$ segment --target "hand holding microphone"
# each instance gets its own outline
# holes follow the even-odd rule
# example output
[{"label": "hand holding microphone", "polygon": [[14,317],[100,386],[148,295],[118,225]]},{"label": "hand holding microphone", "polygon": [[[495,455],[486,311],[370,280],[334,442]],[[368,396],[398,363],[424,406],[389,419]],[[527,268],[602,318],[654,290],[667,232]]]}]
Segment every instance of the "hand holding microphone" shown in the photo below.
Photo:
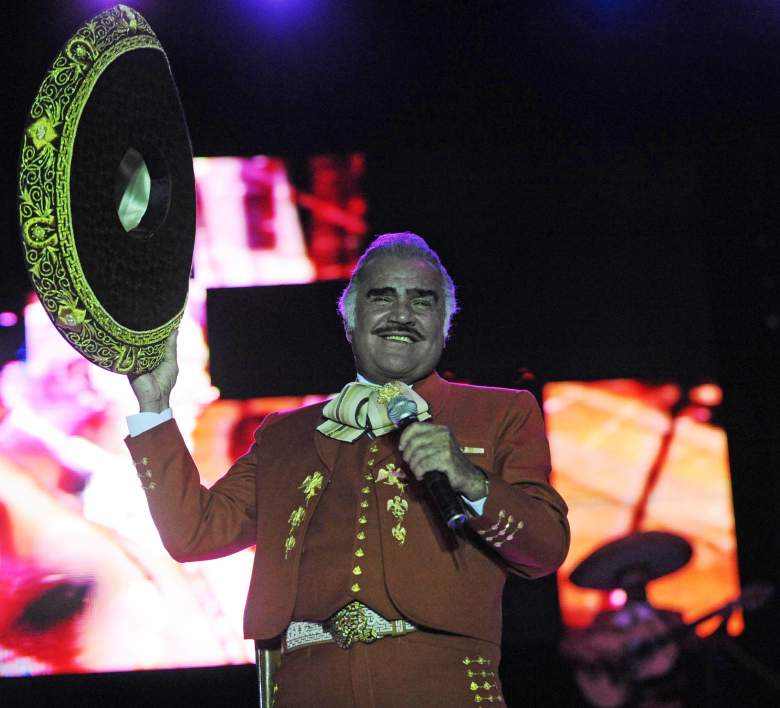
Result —
[{"label": "hand holding microphone", "polygon": [[466,487],[483,478],[465,456],[446,427],[429,424],[413,427],[409,427],[417,421],[417,407],[414,401],[403,396],[397,396],[387,403],[388,417],[401,432],[399,449],[414,475],[423,482],[449,528],[459,528],[467,519],[461,498],[456,490],[464,492]]}]

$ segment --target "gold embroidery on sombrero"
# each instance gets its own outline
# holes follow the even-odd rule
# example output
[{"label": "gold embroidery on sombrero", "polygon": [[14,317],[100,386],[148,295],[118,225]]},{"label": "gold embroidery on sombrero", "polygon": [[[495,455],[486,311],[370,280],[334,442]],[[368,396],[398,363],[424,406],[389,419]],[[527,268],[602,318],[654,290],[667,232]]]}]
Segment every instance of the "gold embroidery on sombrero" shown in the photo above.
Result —
[{"label": "gold embroidery on sombrero", "polygon": [[130,8],[118,6],[101,13],[82,26],[59,53],[43,80],[29,113],[30,124],[23,134],[19,172],[18,208],[26,267],[43,306],[51,320],[62,330],[70,343],[100,367],[121,373],[149,371],[163,359],[166,337],[179,325],[184,307],[167,322],[153,330],[136,331],[117,322],[98,299],[87,280],[76,247],[71,211],[69,178],[79,120],[96,84],[108,67],[123,54],[140,49],[162,50],[160,43],[142,16]]}]

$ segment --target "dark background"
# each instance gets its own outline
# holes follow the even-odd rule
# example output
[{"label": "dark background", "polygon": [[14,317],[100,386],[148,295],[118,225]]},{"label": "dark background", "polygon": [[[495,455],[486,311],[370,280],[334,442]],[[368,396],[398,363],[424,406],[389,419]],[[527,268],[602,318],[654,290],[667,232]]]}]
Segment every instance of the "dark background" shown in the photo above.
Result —
[{"label": "dark background", "polygon": [[[167,51],[178,84],[196,155],[278,154],[302,161],[311,153],[365,151],[368,156],[367,190],[372,232],[409,229],[424,235],[441,255],[458,285],[462,308],[443,364],[459,377],[485,384],[539,386],[546,380],[630,376],[691,382],[712,377],[725,387],[722,421],[729,435],[742,581],[778,580],[777,476],[780,471],[780,341],[780,249],[778,242],[780,179],[780,3],[769,0],[646,1],[640,0],[563,0],[495,2],[329,2],[322,0],[183,2],[140,0],[133,5],[149,20]],[[0,111],[0,263],[0,307],[18,307],[27,288],[16,222],[16,163],[26,112],[49,64],[68,36],[102,5],[97,2],[43,2],[8,3],[3,23],[3,99]],[[121,679],[144,694],[206,697],[205,686],[251,696],[251,671],[247,667],[215,673],[163,672]],[[532,705],[554,705],[568,690],[557,666],[524,674],[536,648],[518,652],[513,677]],[[778,613],[771,608],[750,615],[741,646],[767,665],[780,653]],[[109,692],[111,676],[68,684],[57,678],[4,684],[31,698],[37,690]],[[768,703],[758,678],[747,674],[739,680],[758,696],[756,705]],[[521,624],[509,644],[524,645]]]}]

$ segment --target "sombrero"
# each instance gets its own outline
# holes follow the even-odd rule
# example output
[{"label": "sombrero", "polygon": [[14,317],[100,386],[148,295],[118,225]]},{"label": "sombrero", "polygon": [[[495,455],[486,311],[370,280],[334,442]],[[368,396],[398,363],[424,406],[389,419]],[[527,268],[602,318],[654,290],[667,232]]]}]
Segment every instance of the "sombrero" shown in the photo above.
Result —
[{"label": "sombrero", "polygon": [[195,198],[191,143],[180,101],[164,50],[144,18],[128,6],[118,5],[88,20],[67,42],[48,71],[33,102],[22,140],[19,180],[19,213],[25,261],[34,289],[56,328],[82,355],[104,368],[121,373],[142,373],[155,367],[163,357],[166,337],[180,322],[185,304],[191,267],[195,225]]}]

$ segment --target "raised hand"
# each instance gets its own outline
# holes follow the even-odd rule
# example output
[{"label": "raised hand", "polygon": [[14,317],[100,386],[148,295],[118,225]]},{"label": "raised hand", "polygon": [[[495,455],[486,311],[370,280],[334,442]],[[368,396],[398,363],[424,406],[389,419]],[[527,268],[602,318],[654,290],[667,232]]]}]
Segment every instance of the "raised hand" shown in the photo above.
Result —
[{"label": "raised hand", "polygon": [[140,412],[161,412],[169,407],[169,397],[178,375],[178,368],[176,352],[176,346],[178,330],[174,330],[166,340],[166,349],[164,357],[160,364],[150,372],[139,375],[132,375],[128,377],[134,393],[139,403]]}]

